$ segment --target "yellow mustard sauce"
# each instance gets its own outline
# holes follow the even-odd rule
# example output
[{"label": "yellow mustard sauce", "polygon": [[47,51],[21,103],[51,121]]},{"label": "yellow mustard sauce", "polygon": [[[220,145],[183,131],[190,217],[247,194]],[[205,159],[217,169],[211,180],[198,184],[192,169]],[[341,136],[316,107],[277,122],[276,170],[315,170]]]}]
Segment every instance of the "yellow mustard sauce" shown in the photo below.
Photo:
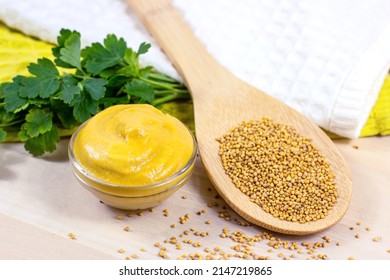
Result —
[{"label": "yellow mustard sauce", "polygon": [[108,183],[126,186],[144,186],[158,182],[174,174],[187,164],[193,153],[194,145],[192,136],[188,129],[177,119],[164,113],[150,105],[142,104],[132,104],[130,105],[118,105],[112,106],[100,112],[90,119],[78,133],[73,146],[75,158],[81,164],[85,170],[95,177]]}]

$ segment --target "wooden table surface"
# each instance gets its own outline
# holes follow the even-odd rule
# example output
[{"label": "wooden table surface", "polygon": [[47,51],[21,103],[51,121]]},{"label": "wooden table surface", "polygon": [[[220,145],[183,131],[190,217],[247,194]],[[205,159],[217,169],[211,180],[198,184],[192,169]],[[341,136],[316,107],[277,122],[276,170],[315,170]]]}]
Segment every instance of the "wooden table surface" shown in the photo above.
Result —
[{"label": "wooden table surface", "polygon": [[[62,140],[56,152],[41,158],[35,158],[27,154],[21,144],[0,144],[0,259],[153,259],[161,259],[160,252],[163,245],[166,249],[162,252],[170,259],[197,257],[205,258],[209,255],[219,258],[227,257],[231,259],[252,258],[251,254],[274,259],[297,259],[320,258],[345,260],[349,258],[360,259],[390,259],[390,168],[388,163],[390,159],[390,137],[373,137],[353,140],[334,140],[349,164],[353,177],[353,194],[351,204],[345,216],[338,224],[318,234],[306,236],[291,236],[271,233],[276,239],[273,245],[279,240],[279,248],[273,248],[263,232],[271,232],[256,226],[249,226],[227,206],[217,193],[207,178],[199,158],[191,180],[170,198],[152,210],[137,211],[133,212],[110,208],[100,202],[79,185],[71,173],[66,151],[68,140]],[[221,238],[223,229],[237,236],[250,238],[260,234],[263,238],[246,247],[231,238]],[[186,223],[180,224],[180,217],[189,214]],[[304,242],[310,243],[315,249],[305,247]],[[290,248],[294,244],[299,248]],[[70,232],[74,239],[69,236]]]}]

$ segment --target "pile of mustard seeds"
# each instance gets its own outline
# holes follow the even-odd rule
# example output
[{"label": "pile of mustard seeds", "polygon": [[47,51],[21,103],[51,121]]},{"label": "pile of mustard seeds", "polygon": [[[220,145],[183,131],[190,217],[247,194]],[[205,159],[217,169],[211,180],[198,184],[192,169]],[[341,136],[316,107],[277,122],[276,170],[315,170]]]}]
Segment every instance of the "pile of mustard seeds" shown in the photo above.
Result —
[{"label": "pile of mustard seeds", "polygon": [[251,201],[261,206],[263,210],[282,220],[303,223],[325,218],[330,210],[336,202],[338,196],[335,184],[335,175],[330,171],[329,163],[309,139],[298,134],[295,129],[287,125],[276,123],[268,118],[254,121],[244,122],[232,129],[225,135],[216,140],[220,143],[219,153],[225,171],[237,188],[250,197]]}]

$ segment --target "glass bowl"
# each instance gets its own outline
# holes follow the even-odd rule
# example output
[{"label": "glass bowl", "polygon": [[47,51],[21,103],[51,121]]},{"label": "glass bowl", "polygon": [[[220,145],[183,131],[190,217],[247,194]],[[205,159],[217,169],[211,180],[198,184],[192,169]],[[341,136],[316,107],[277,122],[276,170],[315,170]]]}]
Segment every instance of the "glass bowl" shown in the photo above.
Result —
[{"label": "glass bowl", "polygon": [[192,132],[187,128],[192,137],[193,145],[193,151],[191,156],[187,163],[178,171],[172,175],[158,182],[152,184],[140,186],[130,186],[113,184],[102,180],[91,175],[76,159],[73,149],[75,140],[78,134],[88,121],[86,121],[75,131],[71,137],[68,148],[69,158],[73,174],[81,185],[95,196],[102,202],[110,206],[121,209],[130,210],[145,209],[153,207],[165,200],[182,187],[189,179],[192,174],[197,155],[197,142]]}]

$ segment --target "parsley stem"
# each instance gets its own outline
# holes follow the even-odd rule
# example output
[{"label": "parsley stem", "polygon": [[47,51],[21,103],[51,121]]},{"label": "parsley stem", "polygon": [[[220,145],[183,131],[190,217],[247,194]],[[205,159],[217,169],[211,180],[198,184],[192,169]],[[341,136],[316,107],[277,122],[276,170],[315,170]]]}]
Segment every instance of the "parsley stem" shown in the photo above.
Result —
[{"label": "parsley stem", "polygon": [[25,119],[17,119],[19,120],[15,120],[11,122],[5,123],[0,123],[0,128],[5,128],[13,126],[17,124],[19,124],[25,121],[23,120]]},{"label": "parsley stem", "polygon": [[185,97],[189,98],[190,96],[188,90],[182,89],[175,89],[173,90],[155,90],[155,96],[161,97],[164,96],[169,95],[173,93],[175,93],[179,94],[183,97]]},{"label": "parsley stem", "polygon": [[172,78],[160,73],[154,72],[155,73],[150,73],[149,72],[148,77],[154,80],[157,80],[174,84],[179,84],[177,83],[179,82]]},{"label": "parsley stem", "polygon": [[148,79],[143,77],[139,77],[139,79],[150,84],[150,85],[155,87],[158,88],[163,88],[171,90],[175,89],[175,84],[162,82],[160,81],[155,81],[151,79]]},{"label": "parsley stem", "polygon": [[165,95],[164,97],[156,98],[151,104],[154,106],[156,106],[163,103],[175,100],[182,98],[188,98],[188,95],[184,95],[180,93],[176,92],[173,92],[173,93],[169,95]]}]

